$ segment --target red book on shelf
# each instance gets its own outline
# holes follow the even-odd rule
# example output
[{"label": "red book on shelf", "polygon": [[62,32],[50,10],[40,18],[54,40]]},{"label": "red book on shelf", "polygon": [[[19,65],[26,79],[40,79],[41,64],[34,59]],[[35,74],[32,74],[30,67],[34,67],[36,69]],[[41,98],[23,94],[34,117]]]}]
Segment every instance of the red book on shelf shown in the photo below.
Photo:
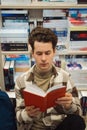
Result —
[{"label": "red book on shelf", "polygon": [[40,108],[41,111],[44,111],[48,108],[52,107],[56,105],[56,102],[55,104],[56,99],[64,96],[66,91],[66,87],[64,86],[59,87],[61,86],[54,86],[48,89],[47,92],[45,92],[40,88],[34,85],[33,86],[29,86],[23,90],[23,94],[26,107],[27,106],[35,105],[33,106]]}]

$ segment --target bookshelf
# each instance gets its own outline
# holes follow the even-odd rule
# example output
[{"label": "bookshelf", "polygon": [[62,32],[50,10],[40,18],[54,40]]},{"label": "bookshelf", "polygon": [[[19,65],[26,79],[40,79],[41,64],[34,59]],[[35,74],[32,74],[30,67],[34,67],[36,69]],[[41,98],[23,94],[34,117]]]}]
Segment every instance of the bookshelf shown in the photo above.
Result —
[{"label": "bookshelf", "polygon": [[[68,3],[56,2],[32,2],[28,4],[23,6],[24,5],[0,5],[0,13],[1,11],[1,10],[6,9],[20,9],[18,10],[22,9],[26,9],[29,10],[30,18],[33,19],[31,18],[38,19],[36,18],[41,19],[42,19],[42,13],[43,9],[68,9],[72,8],[74,9],[87,8],[87,4],[78,4],[70,3],[66,4]],[[29,51],[19,51],[21,52],[17,51],[19,52],[15,51],[14,52],[10,51],[1,51],[1,45],[0,47],[0,79],[3,79],[1,80],[0,81],[0,86],[1,86],[3,90],[5,90],[4,85],[3,69],[3,55],[14,54],[29,54]],[[72,50],[69,50],[65,51],[63,53],[63,51],[56,53],[59,55],[64,58],[65,55],[86,55],[87,53],[87,51],[78,51]],[[0,14],[0,22],[1,20],[0,24],[0,28],[2,25],[1,12]]]},{"label": "bookshelf", "polygon": [[66,4],[68,3],[56,2],[32,2],[28,4],[23,6],[24,5],[0,5],[0,9],[64,9],[67,8],[65,9],[74,8],[87,8],[87,4],[76,4],[70,3]]}]

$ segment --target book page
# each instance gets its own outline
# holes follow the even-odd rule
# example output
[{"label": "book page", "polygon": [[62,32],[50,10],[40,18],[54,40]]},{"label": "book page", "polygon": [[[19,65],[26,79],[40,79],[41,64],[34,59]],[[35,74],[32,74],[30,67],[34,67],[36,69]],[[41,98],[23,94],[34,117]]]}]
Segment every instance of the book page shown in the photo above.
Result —
[{"label": "book page", "polygon": [[47,90],[47,92],[46,92],[39,87],[34,84],[30,84],[32,85],[26,87],[24,90],[25,91],[32,93],[36,95],[38,95],[44,97],[50,92],[57,89],[65,87],[66,86],[62,86],[58,85],[60,86],[57,85],[52,87]]},{"label": "book page", "polygon": [[48,89],[46,93],[48,93],[57,89],[59,89],[64,87],[66,86],[61,86],[63,85],[59,86],[61,85],[56,85]]},{"label": "book page", "polygon": [[45,91],[44,91],[40,88],[34,84],[30,84],[32,85],[26,87],[24,90],[25,91],[38,95],[44,97],[46,95]]}]

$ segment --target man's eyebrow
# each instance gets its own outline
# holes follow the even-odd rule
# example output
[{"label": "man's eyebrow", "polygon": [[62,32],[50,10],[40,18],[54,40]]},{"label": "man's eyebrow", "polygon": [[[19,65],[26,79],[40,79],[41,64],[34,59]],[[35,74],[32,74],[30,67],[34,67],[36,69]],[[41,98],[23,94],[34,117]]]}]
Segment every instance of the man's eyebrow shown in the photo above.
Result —
[{"label": "man's eyebrow", "polygon": [[[51,52],[51,50],[48,50],[43,52],[46,53],[47,52]],[[37,53],[43,53],[42,51],[37,51]]]}]

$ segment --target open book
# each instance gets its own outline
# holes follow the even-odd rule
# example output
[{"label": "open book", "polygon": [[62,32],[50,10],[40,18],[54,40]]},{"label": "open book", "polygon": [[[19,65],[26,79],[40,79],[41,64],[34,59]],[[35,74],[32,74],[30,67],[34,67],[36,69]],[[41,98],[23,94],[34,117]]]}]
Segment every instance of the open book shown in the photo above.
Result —
[{"label": "open book", "polygon": [[66,87],[64,86],[59,87],[61,86],[54,86],[48,89],[47,92],[44,92],[42,89],[37,86],[33,85],[27,87],[23,90],[24,102],[25,100],[25,105],[28,106],[34,105],[36,107],[40,108],[41,111],[44,111],[48,108],[52,107],[56,105],[55,100],[56,102],[56,99],[64,96],[66,91]]}]

